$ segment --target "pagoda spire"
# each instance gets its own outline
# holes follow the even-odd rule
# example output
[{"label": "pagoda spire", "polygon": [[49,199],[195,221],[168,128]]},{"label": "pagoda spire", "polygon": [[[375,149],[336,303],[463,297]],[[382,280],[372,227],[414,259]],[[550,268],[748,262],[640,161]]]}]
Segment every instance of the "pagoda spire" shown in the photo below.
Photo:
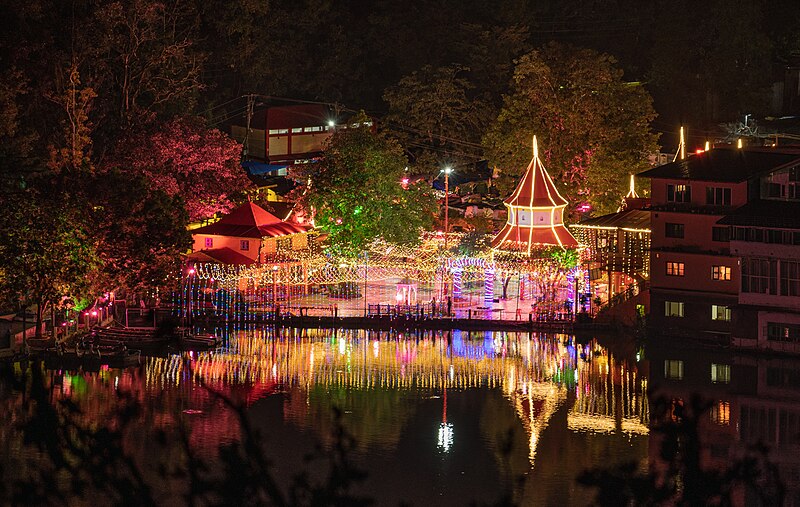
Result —
[{"label": "pagoda spire", "polygon": [[563,211],[568,203],[558,191],[553,181],[539,158],[537,138],[535,134],[532,138],[532,159],[514,192],[503,201],[508,210],[507,222],[501,231],[492,241],[492,247],[496,249],[517,251],[531,255],[534,248],[551,245],[559,246],[563,248],[576,247],[578,243],[563,224]]}]

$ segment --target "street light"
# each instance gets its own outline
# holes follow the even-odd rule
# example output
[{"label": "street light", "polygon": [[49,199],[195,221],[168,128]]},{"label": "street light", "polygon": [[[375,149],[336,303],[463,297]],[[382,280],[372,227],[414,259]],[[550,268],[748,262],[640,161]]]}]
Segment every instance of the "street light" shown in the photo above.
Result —
[{"label": "street light", "polygon": [[449,176],[452,171],[452,167],[448,166],[443,169],[445,177],[445,211],[444,209],[445,217],[445,250],[449,249],[448,248],[449,220]]}]

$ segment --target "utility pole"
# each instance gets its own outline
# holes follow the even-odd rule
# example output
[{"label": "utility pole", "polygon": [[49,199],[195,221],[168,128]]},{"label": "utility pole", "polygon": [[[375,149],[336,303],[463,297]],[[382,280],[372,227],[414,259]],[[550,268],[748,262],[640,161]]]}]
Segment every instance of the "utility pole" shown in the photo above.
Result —
[{"label": "utility pole", "polygon": [[449,249],[448,248],[449,222],[449,175],[452,171],[451,167],[444,167],[445,183],[445,211],[444,209],[445,217],[445,250]]},{"label": "utility pole", "polygon": [[249,143],[251,132],[251,121],[252,119],[255,101],[255,94],[247,94],[246,128],[246,133],[245,137],[243,141],[243,156],[246,160],[249,154]]}]

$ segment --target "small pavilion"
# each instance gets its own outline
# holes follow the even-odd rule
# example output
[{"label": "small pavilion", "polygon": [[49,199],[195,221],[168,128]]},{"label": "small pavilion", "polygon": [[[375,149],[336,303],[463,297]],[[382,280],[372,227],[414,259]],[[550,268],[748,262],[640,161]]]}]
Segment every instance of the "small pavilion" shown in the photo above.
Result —
[{"label": "small pavilion", "polygon": [[533,139],[533,157],[516,189],[504,202],[508,210],[507,223],[491,242],[492,249],[523,253],[530,257],[536,249],[551,246],[559,246],[563,248],[578,248],[578,243],[563,223],[563,211],[568,202],[561,196],[539,157],[536,135]]}]

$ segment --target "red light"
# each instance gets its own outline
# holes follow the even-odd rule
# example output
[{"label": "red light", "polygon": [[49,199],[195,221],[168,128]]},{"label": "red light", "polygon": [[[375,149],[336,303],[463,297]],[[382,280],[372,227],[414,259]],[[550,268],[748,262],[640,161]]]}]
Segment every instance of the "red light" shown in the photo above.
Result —
[{"label": "red light", "polygon": [[92,311],[91,314],[93,316],[97,316],[97,311]]},{"label": "red light", "polygon": [[193,268],[189,268],[188,273],[190,275],[196,274],[195,273],[195,269]]},{"label": "red light", "polygon": [[697,150],[696,148],[696,153],[697,155],[701,154],[705,152],[705,150],[703,149],[698,148]]}]

